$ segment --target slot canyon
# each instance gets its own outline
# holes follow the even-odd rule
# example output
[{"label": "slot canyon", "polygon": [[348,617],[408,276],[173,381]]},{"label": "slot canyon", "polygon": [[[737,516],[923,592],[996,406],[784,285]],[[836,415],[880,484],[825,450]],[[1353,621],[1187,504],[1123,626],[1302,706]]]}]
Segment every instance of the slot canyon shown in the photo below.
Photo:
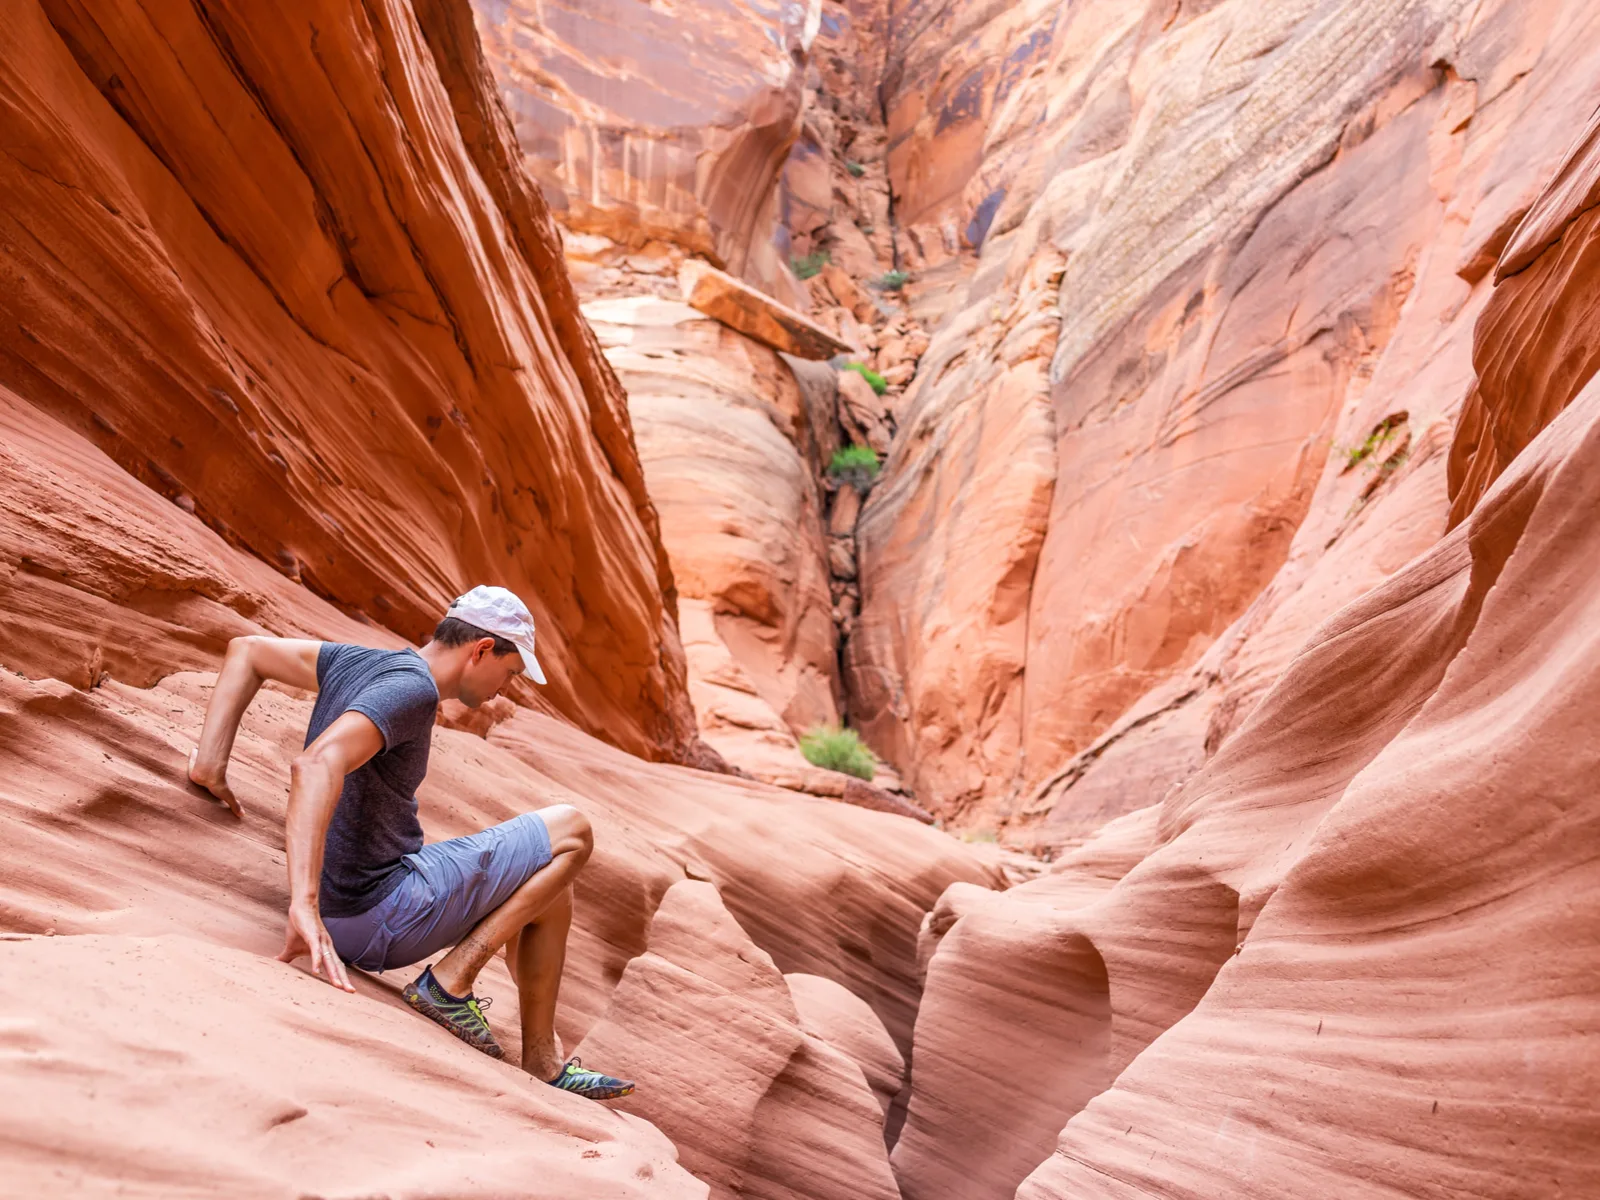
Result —
[{"label": "slot canyon", "polygon": [[[857,1200],[1229,1200],[1247,1198],[1600,1198],[1600,5],[1582,0],[6,0],[0,27],[0,823],[0,1196]],[[430,842],[566,803],[592,823],[554,1023],[564,1049],[638,1083],[602,1105],[522,1072],[514,975],[497,959],[477,981],[503,1062],[421,1020],[401,996],[415,970],[352,971],[352,995],[279,958],[290,896],[284,819],[314,693],[272,682],[245,714],[229,767],[237,818],[185,773],[230,642],[251,635],[421,648],[454,598],[480,582],[511,588],[531,609],[547,683],[520,678],[484,705],[440,704],[418,808]],[[872,755],[852,774],[815,752],[854,733]]]}]

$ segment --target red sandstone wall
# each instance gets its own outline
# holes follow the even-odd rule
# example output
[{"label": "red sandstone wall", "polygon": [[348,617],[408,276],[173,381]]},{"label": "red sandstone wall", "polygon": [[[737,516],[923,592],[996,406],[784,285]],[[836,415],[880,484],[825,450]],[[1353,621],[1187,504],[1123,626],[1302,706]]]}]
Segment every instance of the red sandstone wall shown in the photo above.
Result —
[{"label": "red sandstone wall", "polygon": [[[86,6],[67,0],[29,0],[8,16],[0,120],[7,134],[0,183],[8,200],[0,217],[0,378],[24,423],[57,422],[221,536],[361,622],[417,641],[455,593],[480,580],[506,584],[526,596],[536,616],[551,686],[522,696],[637,754],[683,757],[695,744],[669,576],[618,385],[582,321],[560,262],[558,237],[537,190],[524,181],[462,5],[352,6],[337,0],[296,5]],[[11,661],[87,683],[105,669],[136,684],[209,661],[226,634],[254,626],[267,611],[259,591],[226,589],[181,573],[112,578],[99,562],[63,574],[21,545],[10,560],[5,607],[14,612],[3,647]],[[117,609],[150,637],[135,656],[119,643]],[[205,608],[199,633],[185,614]]]}]

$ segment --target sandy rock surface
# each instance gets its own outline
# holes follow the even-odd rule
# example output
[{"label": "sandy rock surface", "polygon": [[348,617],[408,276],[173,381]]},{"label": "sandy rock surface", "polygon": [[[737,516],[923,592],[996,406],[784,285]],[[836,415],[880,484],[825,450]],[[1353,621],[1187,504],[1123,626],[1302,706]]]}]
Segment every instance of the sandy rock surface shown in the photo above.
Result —
[{"label": "sandy rock surface", "polygon": [[[619,1197],[705,1197],[706,1185],[679,1168],[671,1142],[642,1122],[551,1089],[456,1042],[422,1037],[414,1014],[365,981],[354,998],[260,955],[176,934],[148,937],[89,934],[75,937],[5,934],[0,942],[8,1089],[27,1100],[5,1109],[7,1195],[413,1195],[569,1197],[595,1189]],[[19,1000],[44,984],[52,995],[48,1015]]]},{"label": "sandy rock surface", "polygon": [[[867,1003],[902,1047],[908,1045],[920,986],[915,949],[922,915],[954,878],[995,886],[1001,877],[947,836],[903,819],[679,767],[642,763],[556,721],[521,711],[482,738],[440,727],[423,796],[423,824],[431,838],[457,836],[546,803],[577,803],[596,825],[598,850],[578,884],[577,917],[557,1025],[571,1049],[600,1022],[623,1023],[629,991],[616,992],[623,1010],[608,1017],[619,979],[657,943],[652,918],[676,882],[696,879],[717,917],[704,928],[677,926],[678,961],[700,971],[714,969],[713,925],[772,964],[770,994],[789,1004],[779,969],[825,976]],[[281,946],[285,887],[281,826],[288,761],[299,748],[310,703],[268,689],[247,717],[229,775],[246,811],[242,824],[180,782],[180,767],[202,717],[210,676],[182,673],[146,690],[109,682],[92,691],[5,674],[0,691],[8,731],[0,812],[9,844],[28,868],[0,880],[0,898],[9,928],[38,936],[29,954],[61,957],[63,977],[97,952],[75,949],[84,937],[177,939],[182,963],[150,986],[158,993],[172,980],[219,1012],[227,977],[277,979],[271,987],[291,998],[303,972],[265,959]],[[465,1054],[504,1089],[526,1094],[525,1075],[465,1050],[403,1007],[397,993],[415,970],[361,978],[363,998],[348,999],[308,979],[319,1002],[354,1005],[347,1017],[363,1050],[400,1038],[395,1053],[377,1051],[347,1085],[376,1104],[433,1056]],[[130,1133],[113,1091],[98,1089],[90,1076],[67,1072],[57,1080],[63,1100],[94,1116],[79,1136],[80,1151],[104,1162]],[[631,1040],[602,1065],[625,1075],[664,1077],[673,1069],[676,1028],[627,1019]],[[477,989],[498,1001],[489,1018],[512,1063],[519,1051],[514,988],[497,962]],[[510,1137],[500,1146],[475,1136],[446,1156],[455,1171],[484,1156],[496,1173],[524,1160],[526,1141]],[[315,1017],[296,1027],[306,1049],[285,1048],[285,1070],[305,1081],[297,1102],[316,1113]],[[622,1124],[610,1136],[631,1146],[632,1161],[664,1161],[658,1134]],[[881,1147],[881,1110],[858,1071],[857,1109],[872,1114],[860,1144]],[[216,1077],[231,1069],[191,1027],[191,1069]],[[205,1108],[173,1109],[168,1137],[199,1137]],[[320,1176],[313,1156],[277,1166],[299,1187]],[[103,1069],[114,1077],[136,1075],[142,1052],[135,1046]],[[685,1019],[709,1020],[699,999],[668,988]],[[785,1137],[821,1137],[798,1116],[777,1122]],[[279,1017],[251,1009],[258,1037],[272,1038]],[[7,944],[7,978],[24,969]],[[25,1114],[14,1104],[0,1116],[10,1127]],[[805,1040],[786,1010],[794,1050]],[[750,1104],[766,1103],[767,1089],[751,1087]],[[25,1024],[39,1019],[32,1005],[16,1012]],[[773,1068],[773,1089],[789,1066],[786,1058]]]}]

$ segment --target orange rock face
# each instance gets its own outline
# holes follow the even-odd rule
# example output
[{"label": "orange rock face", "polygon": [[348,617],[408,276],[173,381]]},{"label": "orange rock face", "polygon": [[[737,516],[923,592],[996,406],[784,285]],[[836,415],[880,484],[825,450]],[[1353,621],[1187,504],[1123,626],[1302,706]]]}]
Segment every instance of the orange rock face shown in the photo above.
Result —
[{"label": "orange rock face", "polygon": [[833,407],[809,398],[776,353],[679,302],[635,296],[589,302],[584,309],[625,385],[650,491],[663,517],[663,536],[679,586],[681,629],[689,664],[690,689],[702,735],[732,763],[768,782],[839,794],[845,777],[810,767],[800,755],[796,738],[814,725],[838,724],[840,695],[818,474]]},{"label": "orange rock face", "polygon": [[[520,172],[461,5],[429,2],[376,17],[341,3],[275,7],[269,19],[228,3],[172,12],[28,2],[12,12],[5,33],[11,84],[0,100],[10,151],[6,157],[0,380],[46,419],[91,442],[130,473],[240,547],[366,623],[417,640],[463,587],[488,579],[524,593],[536,617],[551,681],[538,700],[634,753],[683,757],[695,741],[671,606],[671,582],[616,381],[578,315],[546,208]],[[254,619],[256,603],[193,583],[195,576],[77,587],[102,600],[119,592],[156,620],[175,605],[210,605],[212,635]],[[22,568],[11,585],[69,606],[71,583]],[[115,663],[122,652],[82,643],[68,657]],[[137,674],[193,663],[156,649]]]},{"label": "orange rock face", "polygon": [[807,359],[825,359],[850,351],[851,347],[808,320],[801,314],[778,303],[757,290],[702,262],[692,261],[684,263],[679,278],[684,300],[694,308],[775,350]]}]

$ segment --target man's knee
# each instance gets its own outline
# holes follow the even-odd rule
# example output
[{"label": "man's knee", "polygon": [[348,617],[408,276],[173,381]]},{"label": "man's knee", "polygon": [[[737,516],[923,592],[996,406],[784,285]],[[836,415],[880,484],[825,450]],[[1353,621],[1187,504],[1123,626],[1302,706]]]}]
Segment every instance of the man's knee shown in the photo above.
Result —
[{"label": "man's knee", "polygon": [[587,860],[592,851],[594,842],[592,826],[587,818],[576,808],[570,805],[562,804],[539,810],[550,836],[552,855],[571,853],[576,855],[580,862]]}]

